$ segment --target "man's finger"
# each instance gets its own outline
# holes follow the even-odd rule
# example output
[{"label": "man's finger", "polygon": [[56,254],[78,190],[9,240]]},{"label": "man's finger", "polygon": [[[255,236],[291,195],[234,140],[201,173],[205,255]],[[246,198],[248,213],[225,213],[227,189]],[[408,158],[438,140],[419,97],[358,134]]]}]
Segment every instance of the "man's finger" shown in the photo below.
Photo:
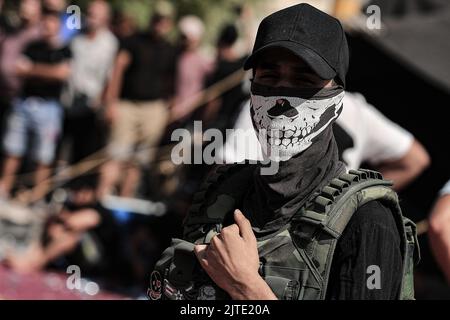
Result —
[{"label": "man's finger", "polygon": [[196,256],[203,268],[209,267],[208,266],[208,262],[206,258],[206,254],[208,246],[209,245],[196,245],[194,248],[194,252]]},{"label": "man's finger", "polygon": [[214,250],[215,248],[219,247],[223,239],[222,238],[222,233],[221,233],[212,237],[209,244],[210,246],[209,250],[213,249]]},{"label": "man's finger", "polygon": [[238,225],[240,232],[241,236],[246,240],[255,240],[255,238],[250,222],[239,209],[236,209],[234,213],[234,217],[237,225]]},{"label": "man's finger", "polygon": [[232,235],[239,235],[240,229],[239,231],[239,227],[237,224],[233,224],[231,225],[226,227],[222,229],[220,234],[222,239],[223,238]]}]

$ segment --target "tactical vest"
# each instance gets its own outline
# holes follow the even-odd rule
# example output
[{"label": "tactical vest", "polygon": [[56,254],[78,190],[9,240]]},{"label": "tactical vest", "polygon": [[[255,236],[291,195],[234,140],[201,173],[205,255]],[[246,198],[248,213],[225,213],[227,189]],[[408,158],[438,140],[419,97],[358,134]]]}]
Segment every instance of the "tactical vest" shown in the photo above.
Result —
[{"label": "tactical vest", "polygon": [[[383,179],[380,173],[368,170],[352,170],[334,179],[318,193],[296,214],[287,225],[269,237],[258,239],[258,248],[260,259],[260,274],[278,298],[286,300],[318,300],[326,298],[327,288],[333,257],[337,242],[354,213],[363,205],[374,200],[379,201],[389,208],[393,215],[401,238],[401,251],[403,263],[402,284],[398,299],[414,299],[413,268],[420,258],[415,224],[403,216],[399,204],[397,195],[390,187],[392,183]],[[255,166],[246,164],[219,166],[209,177],[195,196],[190,210],[185,221],[184,240],[174,239],[171,246],[163,254],[151,276],[149,295],[151,299],[229,299],[226,293],[215,285],[200,266],[193,252],[194,244],[208,244],[213,236],[220,232],[222,227],[232,224],[233,211],[241,206],[243,198],[251,183]]]}]

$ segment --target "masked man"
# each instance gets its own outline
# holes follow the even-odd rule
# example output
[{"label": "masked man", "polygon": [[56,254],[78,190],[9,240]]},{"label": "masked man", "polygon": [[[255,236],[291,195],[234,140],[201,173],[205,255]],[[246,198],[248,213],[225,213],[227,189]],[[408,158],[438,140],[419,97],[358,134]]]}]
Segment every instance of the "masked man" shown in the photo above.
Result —
[{"label": "masked man", "polygon": [[397,196],[380,174],[369,170],[346,171],[345,167],[338,159],[338,152],[331,125],[342,112],[346,70],[348,66],[348,47],[342,27],[337,20],[309,5],[301,4],[277,12],[264,19],[259,27],[253,52],[244,65],[245,69],[253,69],[250,113],[266,157],[279,166],[275,174],[262,174],[264,165],[239,164],[219,167],[212,173],[194,199],[192,207],[185,221],[184,240],[174,239],[172,246],[165,251],[151,276],[149,295],[152,299],[242,299],[248,300],[285,299],[413,299],[412,270],[414,252],[417,248],[415,238],[415,226],[401,215]]}]

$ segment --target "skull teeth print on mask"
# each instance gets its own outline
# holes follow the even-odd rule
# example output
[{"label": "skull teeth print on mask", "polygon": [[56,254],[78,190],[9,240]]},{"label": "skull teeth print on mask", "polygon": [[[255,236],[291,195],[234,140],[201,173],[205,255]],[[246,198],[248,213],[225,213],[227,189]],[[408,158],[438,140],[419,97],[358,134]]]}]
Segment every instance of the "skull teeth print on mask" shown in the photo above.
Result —
[{"label": "skull teeth print on mask", "polygon": [[[259,140],[263,148],[264,153],[273,161],[287,161],[293,156],[305,150],[310,147],[312,143],[312,139],[316,137],[337,119],[342,109],[342,102],[345,92],[341,89],[332,88],[326,89],[322,89],[315,94],[307,98],[303,97],[280,95],[272,95],[274,90],[272,90],[271,96],[255,94],[254,86],[252,86],[251,103],[251,116]],[[257,85],[261,89],[261,85]]]}]

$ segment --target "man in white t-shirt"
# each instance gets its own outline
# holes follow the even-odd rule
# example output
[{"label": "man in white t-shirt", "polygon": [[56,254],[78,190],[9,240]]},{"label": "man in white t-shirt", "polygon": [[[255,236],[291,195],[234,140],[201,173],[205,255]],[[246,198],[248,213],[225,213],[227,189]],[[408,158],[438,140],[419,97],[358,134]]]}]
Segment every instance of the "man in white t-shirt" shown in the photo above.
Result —
[{"label": "man in white t-shirt", "polygon": [[[402,189],[418,176],[430,163],[429,155],[422,145],[407,131],[387,118],[373,106],[369,104],[361,94],[346,92],[344,99],[344,107],[335,127],[335,135],[340,151],[342,159],[349,169],[358,169],[362,163],[367,163],[383,174],[385,178],[394,181],[396,190]],[[235,131],[227,137],[225,147],[217,153],[218,158],[226,163],[240,162],[244,160],[262,160],[262,153],[260,144],[255,134],[250,116],[250,102],[246,102],[243,107],[234,127]]]},{"label": "man in white t-shirt", "polygon": [[441,191],[438,199],[433,209],[429,219],[429,230],[428,234],[431,245],[431,249],[439,265],[447,280],[448,284],[450,284],[450,181],[448,181]]},{"label": "man in white t-shirt", "polygon": [[119,45],[118,41],[109,29],[111,14],[111,9],[108,3],[102,0],[96,0],[89,3],[86,19],[86,32],[75,36],[70,45],[72,53],[72,72],[62,98],[66,107],[66,118],[64,132],[65,141],[71,141],[71,157],[70,162],[75,163],[80,161],[100,149],[104,143],[103,128],[101,124],[101,117],[99,112],[104,104],[104,91],[110,76]]}]

